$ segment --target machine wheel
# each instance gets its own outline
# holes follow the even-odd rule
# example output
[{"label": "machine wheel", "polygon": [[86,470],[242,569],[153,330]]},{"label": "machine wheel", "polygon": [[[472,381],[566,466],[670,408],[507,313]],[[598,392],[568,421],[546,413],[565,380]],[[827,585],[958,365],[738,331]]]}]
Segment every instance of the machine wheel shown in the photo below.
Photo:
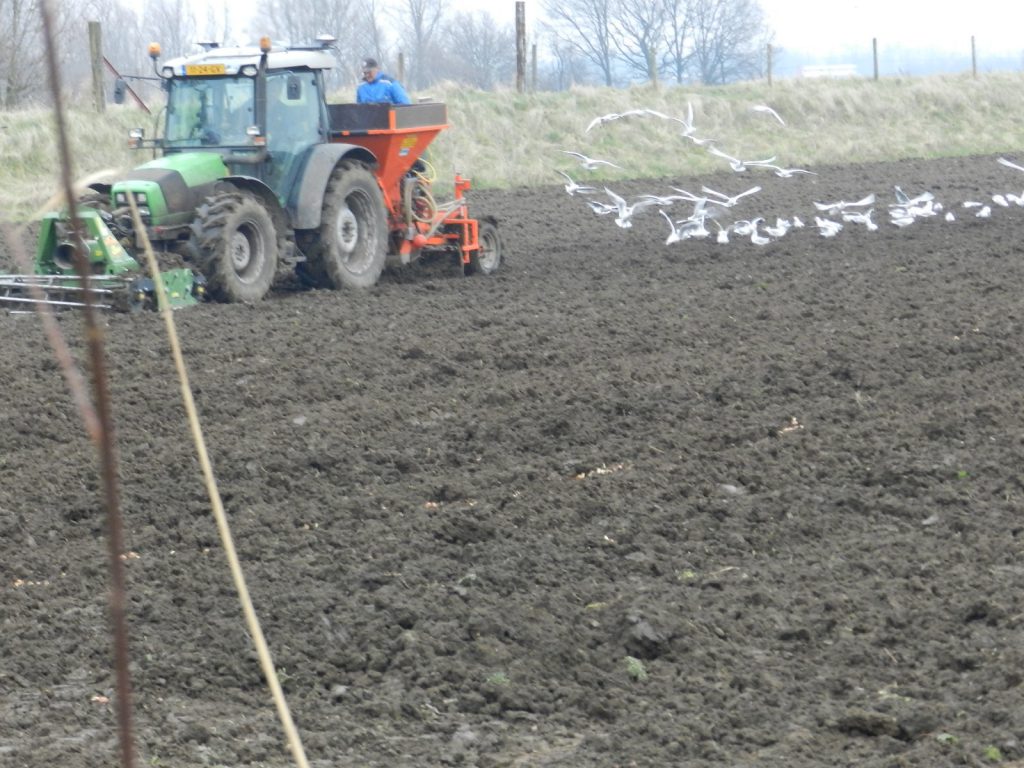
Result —
[{"label": "machine wheel", "polygon": [[368,168],[360,163],[344,162],[332,173],[325,194],[320,231],[320,244],[309,253],[310,262],[309,273],[318,277],[322,275],[329,287],[337,289],[344,287],[365,288],[376,284],[386,263],[388,240],[386,210],[383,195],[375,178]]},{"label": "machine wheel", "polygon": [[498,270],[502,259],[502,242],[496,223],[490,219],[479,220],[478,233],[479,250],[472,252],[468,263],[464,265],[464,274],[470,275],[479,273],[485,275],[493,274]]},{"label": "machine wheel", "polygon": [[233,192],[217,192],[199,207],[193,230],[199,253],[198,264],[208,281],[207,290],[214,298],[228,302],[252,302],[261,300],[269,291],[275,276],[278,260],[278,237],[270,214],[257,198],[249,194]]}]

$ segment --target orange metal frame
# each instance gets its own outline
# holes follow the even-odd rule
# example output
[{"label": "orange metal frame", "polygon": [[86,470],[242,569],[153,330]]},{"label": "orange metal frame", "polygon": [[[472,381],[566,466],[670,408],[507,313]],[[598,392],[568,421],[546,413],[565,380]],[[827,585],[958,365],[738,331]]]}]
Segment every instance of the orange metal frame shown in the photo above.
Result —
[{"label": "orange metal frame", "polygon": [[449,126],[444,124],[400,128],[396,127],[396,113],[393,107],[388,114],[389,128],[358,130],[338,130],[331,132],[332,141],[350,143],[367,149],[376,158],[378,166],[375,172],[389,211],[389,226],[399,254],[406,258],[424,248],[456,245],[460,248],[462,264],[467,264],[473,252],[479,250],[478,221],[469,217],[465,194],[471,187],[471,180],[456,174],[454,182],[454,195],[459,204],[442,216],[439,221],[429,222],[413,221],[411,228],[407,223],[402,207],[402,181],[439,133]]}]

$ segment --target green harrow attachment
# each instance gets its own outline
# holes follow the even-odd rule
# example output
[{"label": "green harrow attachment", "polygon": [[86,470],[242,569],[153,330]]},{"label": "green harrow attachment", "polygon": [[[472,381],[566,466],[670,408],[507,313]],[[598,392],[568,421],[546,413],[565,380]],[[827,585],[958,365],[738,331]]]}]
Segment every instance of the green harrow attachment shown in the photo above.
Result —
[{"label": "green harrow attachment", "polygon": [[[88,287],[74,269],[75,244],[72,223],[59,213],[49,213],[42,220],[35,263],[35,275],[0,275],[0,306],[9,313],[31,312],[36,304],[44,304],[55,310],[85,307],[86,303],[86,290],[90,291],[93,306],[99,310],[128,311],[157,308],[156,286],[153,280],[144,275],[139,264],[114,237],[99,211],[87,208],[80,211],[79,218],[82,223],[82,240],[90,272]],[[205,279],[185,267],[161,272],[161,278],[168,303],[174,309],[198,303],[205,293]]]}]

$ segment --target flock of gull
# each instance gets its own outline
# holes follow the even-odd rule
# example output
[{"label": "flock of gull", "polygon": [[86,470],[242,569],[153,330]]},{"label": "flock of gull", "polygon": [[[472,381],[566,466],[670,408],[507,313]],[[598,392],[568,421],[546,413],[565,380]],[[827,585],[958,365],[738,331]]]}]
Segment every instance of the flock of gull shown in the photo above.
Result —
[{"label": "flock of gull", "polygon": [[[813,225],[822,237],[834,237],[846,227],[861,226],[872,232],[880,229],[875,217],[877,197],[872,193],[854,201],[814,202],[813,221],[806,224],[799,216],[779,217],[772,223],[761,216],[722,223],[729,218],[726,211],[762,190],[757,184],[733,196],[702,185],[698,193],[671,186],[672,193],[664,195],[643,194],[629,201],[606,186],[601,189],[581,182],[564,171],[557,171],[564,179],[566,192],[572,196],[584,196],[596,215],[612,217],[617,227],[632,228],[634,214],[656,206],[669,228],[665,244],[712,237],[719,243],[729,243],[731,237],[749,238],[755,245],[765,245],[786,235],[789,231]],[[818,174],[805,169],[783,167],[775,163],[776,157],[747,161],[728,154],[717,147],[712,139],[699,137],[694,125],[692,105],[688,104],[686,118],[675,117],[650,109],[637,109],[596,117],[588,124],[585,133],[616,120],[633,117],[655,118],[678,123],[683,137],[710,154],[723,160],[737,173],[762,169],[783,178]],[[906,227],[921,219],[939,216],[954,222],[957,214],[945,208],[930,191],[911,196],[895,185],[893,201],[886,204],[889,224],[896,227]],[[1024,194],[992,194],[990,202],[969,200],[960,203],[961,214],[982,218],[991,216],[993,205],[1001,207],[1024,206]],[[576,160],[583,171],[595,171],[605,167],[622,169],[610,161],[587,156],[577,151],[559,150]],[[783,127],[787,124],[773,108],[756,104],[751,110],[769,115]],[[665,209],[677,205],[690,207],[690,214],[684,218],[671,217]],[[1002,165],[1023,172],[1024,168],[1005,158],[998,158]]]}]

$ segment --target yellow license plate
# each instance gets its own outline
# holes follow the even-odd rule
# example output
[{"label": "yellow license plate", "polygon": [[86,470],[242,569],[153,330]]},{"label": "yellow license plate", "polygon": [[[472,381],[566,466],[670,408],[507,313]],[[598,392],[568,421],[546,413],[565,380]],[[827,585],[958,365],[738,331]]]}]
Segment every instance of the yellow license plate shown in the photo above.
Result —
[{"label": "yellow license plate", "polygon": [[197,76],[222,75],[226,72],[224,64],[203,64],[201,65],[187,65],[185,69],[185,74],[189,76]]}]

